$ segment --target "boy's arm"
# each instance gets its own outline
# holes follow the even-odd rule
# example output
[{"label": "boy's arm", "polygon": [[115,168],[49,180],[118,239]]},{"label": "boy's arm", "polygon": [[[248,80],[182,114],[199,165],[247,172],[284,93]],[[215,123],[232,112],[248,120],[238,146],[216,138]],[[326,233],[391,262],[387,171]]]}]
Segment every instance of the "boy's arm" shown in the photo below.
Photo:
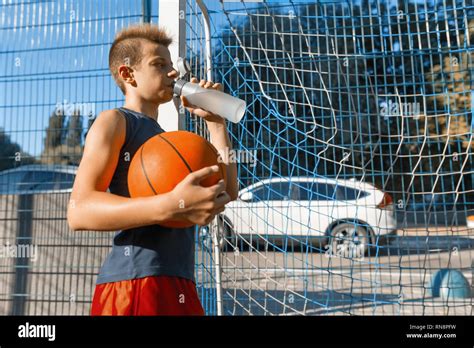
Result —
[{"label": "boy's arm", "polygon": [[74,230],[115,230],[152,224],[168,218],[167,199],[162,197],[163,204],[157,206],[150,197],[133,200],[106,192],[118,163],[121,149],[125,139],[125,119],[115,110],[109,110],[102,113],[93,124],[86,139],[83,156],[78,169],[68,208],[67,217],[70,228]]},{"label": "boy's arm", "polygon": [[[232,149],[232,146],[227,132],[225,119],[220,116],[207,111],[192,104],[183,96],[180,97],[183,106],[190,112],[204,119],[205,120],[210,134],[211,142],[216,148],[220,154],[223,162],[226,166],[227,174],[227,184],[226,191],[232,200],[237,200],[239,189],[237,177],[237,168],[236,163],[231,163],[229,159],[233,156],[229,156]],[[193,77],[190,82],[197,83],[202,87],[223,91],[223,86],[219,83],[214,83],[210,81],[202,80],[198,82],[197,78]]]},{"label": "boy's arm", "polygon": [[236,163],[231,163],[229,159],[233,156],[229,156],[232,147],[226,127],[226,123],[223,118],[222,121],[212,122],[207,122],[207,127],[210,134],[211,142],[216,148],[221,155],[221,159],[226,166],[227,172],[227,182],[226,191],[229,195],[232,201],[238,198],[239,187],[238,189],[237,171]]},{"label": "boy's arm", "polygon": [[[87,136],[83,156],[79,166],[68,206],[67,216],[69,227],[73,230],[92,230],[105,231],[120,230],[149,225],[175,219],[184,219],[193,223],[204,225],[212,219],[214,215],[223,210],[225,205],[229,200],[227,195],[221,193],[225,190],[223,182],[208,188],[204,188],[199,185],[199,181],[214,171],[218,171],[218,168],[208,167],[190,174],[171,192],[150,197],[136,198],[131,198],[119,196],[106,191],[114,174],[118,161],[125,160],[120,158],[120,151],[125,139],[125,119],[117,110],[110,110],[101,114],[93,124]],[[186,208],[180,209],[179,200],[185,200]]]}]

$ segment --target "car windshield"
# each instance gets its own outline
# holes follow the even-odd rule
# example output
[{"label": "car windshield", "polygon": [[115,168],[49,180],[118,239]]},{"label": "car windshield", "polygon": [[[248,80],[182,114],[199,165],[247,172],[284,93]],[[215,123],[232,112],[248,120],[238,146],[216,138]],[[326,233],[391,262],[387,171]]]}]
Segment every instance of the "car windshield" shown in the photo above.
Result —
[{"label": "car windshield", "polygon": [[290,197],[290,184],[287,182],[275,182],[273,183],[265,184],[257,188],[253,192],[253,201],[279,200],[288,200]]}]

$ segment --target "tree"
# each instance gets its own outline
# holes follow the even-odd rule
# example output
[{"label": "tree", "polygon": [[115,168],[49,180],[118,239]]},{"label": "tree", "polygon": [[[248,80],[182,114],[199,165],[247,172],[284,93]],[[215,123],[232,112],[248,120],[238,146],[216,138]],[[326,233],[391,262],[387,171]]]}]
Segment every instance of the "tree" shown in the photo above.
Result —
[{"label": "tree", "polygon": [[[441,190],[437,166],[432,157],[441,155],[446,139],[434,138],[427,143],[422,124],[426,115],[436,109],[436,101],[425,97],[432,82],[426,79],[433,65],[440,64],[450,49],[435,53],[440,44],[445,45],[449,34],[452,42],[456,39],[452,26],[462,28],[464,24],[462,12],[455,20],[445,20],[446,9],[440,9],[437,4],[400,1],[393,6],[384,2],[364,0],[360,4],[343,2],[338,6],[325,6],[319,3],[276,9],[266,4],[250,12],[244,19],[233,22],[229,15],[229,28],[224,28],[220,44],[215,47],[215,65],[225,84],[231,85],[238,97],[253,100],[247,109],[249,116],[245,124],[231,124],[232,133],[237,135],[242,147],[258,150],[260,166],[256,170],[241,164],[241,173],[244,184],[252,183],[254,176],[262,178],[274,176],[313,175],[363,178],[392,193],[395,199],[405,199],[408,192],[430,192],[433,188]],[[403,112],[384,114],[383,107],[390,103],[397,105],[421,105],[420,113],[414,114]],[[471,72],[466,70],[464,80],[468,83]],[[435,13],[438,21],[427,19]],[[435,32],[449,33],[440,37]]]},{"label": "tree", "polygon": [[[474,143],[472,140],[472,108],[473,92],[472,75],[474,71],[474,57],[471,51],[467,50],[459,50],[459,53],[445,56],[441,64],[435,65],[426,78],[433,81],[431,90],[432,94],[429,99],[436,103],[437,116],[427,120],[429,130],[431,134],[439,134],[443,141],[452,143],[460,140],[464,149],[469,147],[474,148]],[[470,37],[470,43],[474,38],[474,20],[471,20],[466,28]],[[459,34],[459,42],[463,45],[465,41],[464,31]]]},{"label": "tree", "polygon": [[52,149],[57,147],[62,144],[64,131],[64,127],[65,117],[62,109],[55,109],[55,111],[50,115],[48,129],[47,127],[46,133],[45,144],[45,148]]},{"label": "tree", "polygon": [[66,139],[66,145],[73,148],[82,144],[82,140],[83,126],[82,128],[83,118],[79,112],[75,111],[73,115],[69,119],[67,128],[68,128]]},{"label": "tree", "polygon": [[83,130],[82,126],[83,118],[79,111],[74,110],[71,115],[66,116],[62,109],[57,108],[50,117],[48,127],[46,131],[45,144],[43,152],[40,158],[40,162],[43,164],[53,164],[78,165],[82,156],[83,147],[82,142],[82,138]]},{"label": "tree", "polygon": [[19,166],[21,164],[31,164],[35,163],[35,159],[27,153],[22,152],[21,147],[16,143],[12,142],[8,134],[6,134],[3,128],[0,128],[0,171],[1,171]]},{"label": "tree", "polygon": [[[474,62],[472,52],[463,48],[474,39],[474,20],[470,20],[466,29],[469,40],[465,37],[465,31],[460,31],[457,37],[450,39],[451,47],[444,47],[443,59],[426,74],[425,79],[430,82],[428,92],[430,103],[434,108],[422,119],[423,123],[422,132],[427,134],[430,139],[436,137],[437,141],[428,143],[424,152],[428,156],[434,154],[443,154],[443,156],[430,156],[430,162],[424,161],[422,170],[434,173],[432,180],[437,184],[431,186],[435,191],[445,193],[450,196],[450,200],[463,204],[466,208],[474,206],[473,176],[474,170],[472,158],[472,149],[474,149],[474,142],[472,137],[473,127],[473,98],[472,77],[474,70]],[[455,54],[448,51],[455,51]]]}]

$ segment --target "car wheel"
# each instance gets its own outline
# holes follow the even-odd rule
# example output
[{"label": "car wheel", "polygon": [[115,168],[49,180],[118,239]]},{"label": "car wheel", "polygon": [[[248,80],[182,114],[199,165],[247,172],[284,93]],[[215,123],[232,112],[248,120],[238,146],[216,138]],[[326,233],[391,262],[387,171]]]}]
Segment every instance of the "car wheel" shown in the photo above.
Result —
[{"label": "car wheel", "polygon": [[335,226],[331,229],[327,244],[325,248],[328,255],[333,256],[346,258],[358,258],[363,257],[367,253],[369,245],[369,234],[366,228],[354,223],[342,223]]},{"label": "car wheel", "polygon": [[234,246],[232,245],[232,241],[234,234],[231,226],[225,219],[219,218],[215,218],[211,224],[212,230],[217,232],[217,243],[221,251],[233,250]]}]

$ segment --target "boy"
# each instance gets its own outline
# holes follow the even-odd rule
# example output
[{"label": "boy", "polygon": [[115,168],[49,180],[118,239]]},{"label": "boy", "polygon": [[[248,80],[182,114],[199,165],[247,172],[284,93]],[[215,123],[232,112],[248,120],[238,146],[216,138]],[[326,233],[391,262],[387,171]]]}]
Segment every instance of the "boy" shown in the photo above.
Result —
[{"label": "boy", "polygon": [[[109,64],[112,75],[125,96],[125,103],[123,107],[102,112],[89,130],[68,208],[68,225],[73,230],[120,230],[114,237],[112,250],[103,265],[98,277],[90,315],[203,315],[204,311],[197,296],[194,277],[194,226],[189,228],[168,228],[159,225],[163,221],[182,219],[198,225],[207,225],[217,213],[223,212],[226,203],[237,198],[238,191],[236,164],[229,163],[223,158],[227,171],[227,187],[222,181],[212,187],[204,188],[199,184],[202,179],[218,170],[218,166],[208,167],[190,174],[169,193],[143,198],[130,198],[126,181],[129,164],[135,152],[146,140],[163,131],[157,122],[159,105],[170,101],[173,96],[172,83],[178,76],[171,63],[168,47],[172,41],[163,29],[150,25],[136,25],[118,32],[109,53]],[[223,118],[189,104],[182,96],[181,102],[189,111],[205,120],[214,146],[221,152],[229,151],[231,145]],[[222,85],[202,80],[199,84],[206,88],[222,89]]]}]

